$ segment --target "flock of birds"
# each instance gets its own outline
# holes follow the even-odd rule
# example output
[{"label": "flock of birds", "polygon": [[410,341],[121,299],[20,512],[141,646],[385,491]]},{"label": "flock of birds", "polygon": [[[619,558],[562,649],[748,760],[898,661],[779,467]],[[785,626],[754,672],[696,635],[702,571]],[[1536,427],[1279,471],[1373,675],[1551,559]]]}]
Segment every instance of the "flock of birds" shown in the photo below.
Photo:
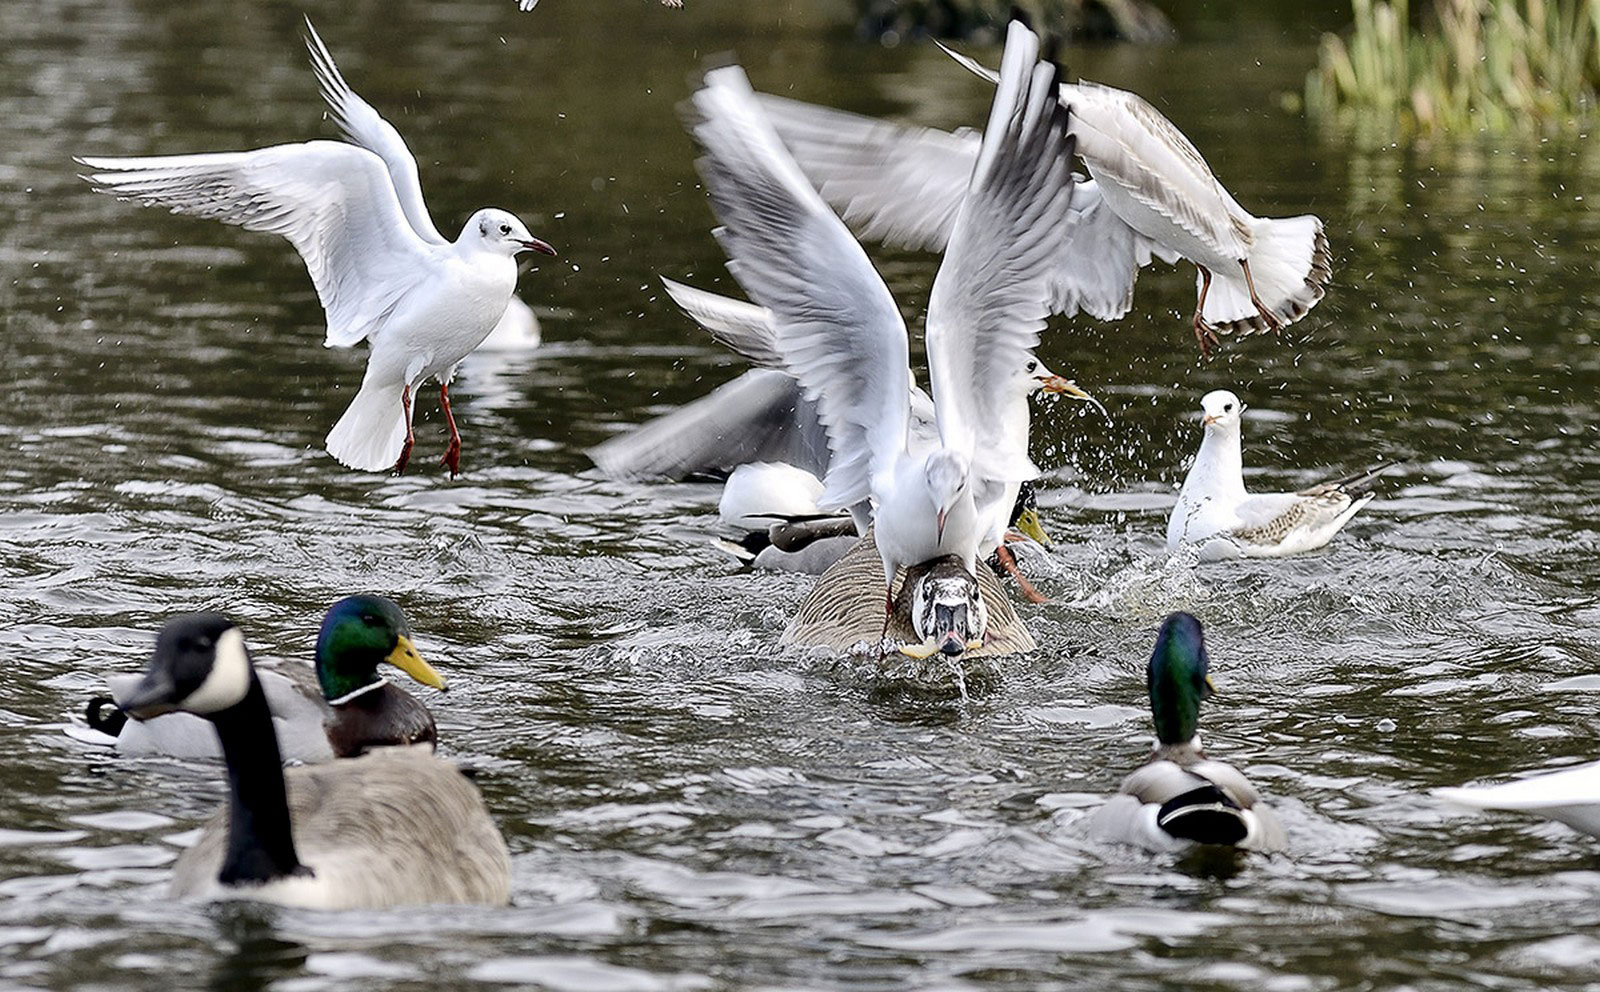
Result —
[{"label": "flock of birds", "polygon": [[[749,557],[820,572],[815,592],[881,616],[880,660],[894,619],[913,632],[897,649],[911,658],[958,657],[1004,639],[1015,616],[983,562],[991,556],[1029,592],[1007,542],[1045,539],[1034,509],[1028,440],[1032,394],[1057,393],[1094,401],[1032,354],[1052,313],[1117,319],[1129,310],[1138,269],[1156,259],[1189,259],[1198,270],[1193,330],[1203,352],[1222,334],[1275,330],[1302,317],[1320,300],[1332,271],[1320,220],[1253,218],[1226,192],[1186,137],[1139,96],[1088,82],[1066,83],[1029,26],[1012,21],[998,72],[949,53],[996,88],[982,133],[909,128],[757,93],[737,65],[709,70],[685,110],[728,264],[749,303],[666,281],[670,296],[714,337],[759,367],[704,398],[592,450],[602,472],[631,478],[727,472],[720,513],[748,533],[738,548]],[[378,596],[353,596],[332,606],[317,637],[313,684],[254,665],[241,629],[217,613],[190,614],[166,623],[144,676],[112,679],[110,696],[90,701],[88,721],[126,753],[223,758],[230,800],[173,868],[174,896],[246,898],[330,908],[434,902],[505,903],[511,898],[508,848],[477,790],[455,765],[435,755],[436,725],[426,706],[380,674],[386,664],[437,690],[445,682],[419,655],[400,607]],[[520,252],[555,253],[505,210],[480,209],[451,243],[434,226],[422,197],[416,163],[398,132],[350,88],[308,20],[312,64],[343,142],[321,140],[236,153],[79,160],[96,191],[287,237],[303,258],[326,313],[328,345],[370,345],[362,388],[326,439],[329,454],[354,469],[404,471],[413,449],[414,391],[436,378],[451,437],[442,464],[456,475],[462,450],[447,392],[458,363],[489,338],[537,335],[531,312],[513,295]],[[1162,623],[1146,672],[1157,747],[1089,823],[1092,835],[1164,851],[1204,844],[1284,851],[1285,829],[1243,774],[1201,750],[1197,719],[1212,687],[1201,622],[1181,612]],[[1242,400],[1221,389],[1202,398],[1204,439],[1168,522],[1167,547],[1206,559],[1292,555],[1322,547],[1368,502],[1378,469],[1295,493],[1249,494],[1242,483]],[[864,238],[943,251],[925,321],[929,390],[916,384],[901,312],[851,229]],[[1599,766],[1485,790],[1446,790],[1446,798],[1476,806],[1532,809],[1600,833]],[[881,568],[845,568],[868,554]]]}]

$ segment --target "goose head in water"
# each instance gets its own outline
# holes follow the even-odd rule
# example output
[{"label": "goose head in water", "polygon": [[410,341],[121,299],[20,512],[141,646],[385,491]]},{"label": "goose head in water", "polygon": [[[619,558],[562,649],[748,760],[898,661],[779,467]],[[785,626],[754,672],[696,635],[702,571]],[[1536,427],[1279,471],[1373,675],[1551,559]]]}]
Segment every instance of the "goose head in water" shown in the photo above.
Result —
[{"label": "goose head in water", "polygon": [[988,626],[988,613],[976,578],[952,555],[935,561],[913,584],[910,617],[919,642],[901,648],[902,653],[913,658],[926,658],[937,652],[951,658],[958,657],[966,651],[982,646]]}]

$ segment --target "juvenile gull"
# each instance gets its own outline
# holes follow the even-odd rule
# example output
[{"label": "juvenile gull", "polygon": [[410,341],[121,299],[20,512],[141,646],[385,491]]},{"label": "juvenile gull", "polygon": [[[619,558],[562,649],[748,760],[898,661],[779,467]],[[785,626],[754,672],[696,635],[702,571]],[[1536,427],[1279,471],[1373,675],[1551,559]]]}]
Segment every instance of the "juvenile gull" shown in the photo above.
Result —
[{"label": "juvenile gull", "polygon": [[1280,557],[1322,548],[1374,495],[1371,487],[1388,464],[1292,493],[1250,494],[1245,490],[1242,471],[1242,403],[1234,393],[1220,389],[1202,397],[1204,436],[1199,452],[1184,481],[1167,525],[1167,549],[1171,553],[1186,545],[1196,548],[1202,561],[1241,557]]},{"label": "juvenile gull", "polygon": [[493,208],[480,209],[469,218],[456,242],[433,243],[420,236],[406,212],[389,166],[375,152],[350,144],[321,140],[241,152],[134,158],[81,157],[75,160],[92,171],[83,177],[100,193],[286,237],[302,256],[327,316],[326,346],[348,348],[365,339],[371,347],[362,386],[325,441],[330,454],[345,465],[362,470],[405,469],[413,447],[412,392],[419,383],[432,376],[441,382],[441,404],[452,436],[442,461],[454,477],[459,471],[460,439],[449,403],[448,386],[460,361],[483,341],[505,313],[517,280],[516,254],[530,250],[554,255],[552,247],[533,237],[513,214]]}]

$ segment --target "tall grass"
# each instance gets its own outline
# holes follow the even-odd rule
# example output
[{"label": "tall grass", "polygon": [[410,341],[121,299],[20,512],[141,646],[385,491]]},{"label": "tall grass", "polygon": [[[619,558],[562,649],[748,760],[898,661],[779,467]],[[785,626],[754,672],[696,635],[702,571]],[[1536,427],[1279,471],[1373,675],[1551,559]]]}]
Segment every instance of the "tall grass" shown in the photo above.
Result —
[{"label": "tall grass", "polygon": [[1436,0],[1414,29],[1408,0],[1352,0],[1354,27],[1348,39],[1332,34],[1323,37],[1318,67],[1306,79],[1306,104],[1312,118],[1364,132],[1399,133],[1546,131],[1582,125],[1595,116],[1600,99],[1600,0]]}]

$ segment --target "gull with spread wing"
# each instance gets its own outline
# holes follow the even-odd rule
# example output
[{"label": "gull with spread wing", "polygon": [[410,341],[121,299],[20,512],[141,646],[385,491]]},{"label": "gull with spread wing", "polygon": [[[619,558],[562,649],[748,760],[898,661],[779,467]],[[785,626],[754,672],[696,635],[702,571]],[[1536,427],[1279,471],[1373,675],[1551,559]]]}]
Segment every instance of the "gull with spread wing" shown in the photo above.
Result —
[{"label": "gull with spread wing", "polygon": [[987,534],[1002,534],[1012,503],[1000,503],[1008,489],[1038,473],[1026,453],[1027,438],[1009,436],[1004,415],[1009,398],[993,387],[998,376],[1024,365],[1049,312],[1046,287],[1052,244],[1047,232],[1071,206],[1067,112],[1054,97],[1059,70],[1038,60],[1038,38],[1020,25],[1012,25],[985,141],[929,301],[927,348],[938,438],[931,450],[913,445],[908,399],[912,386],[906,330],[894,301],[860,246],[811,187],[762,113],[744,73],[735,66],[711,71],[693,101],[691,129],[707,152],[698,164],[722,226],[716,232],[730,258],[729,268],[754,301],[772,312],[785,365],[816,402],[829,433],[832,454],[821,505],[845,508],[870,497],[887,588],[902,567],[953,554],[971,571]]},{"label": "gull with spread wing", "polygon": [[[419,237],[431,244],[446,245],[450,243],[434,225],[423,197],[416,160],[398,130],[348,85],[329,52],[307,16],[307,45],[322,94],[333,121],[347,141],[371,151],[383,160],[393,181],[402,211]],[[531,308],[514,294],[510,299],[505,313],[477,350],[520,351],[535,348],[542,342],[539,324]]]},{"label": "gull with spread wing", "polygon": [[471,215],[456,242],[433,243],[421,236],[408,216],[389,166],[373,151],[350,144],[321,140],[241,152],[134,158],[81,157],[75,160],[91,171],[83,177],[100,193],[286,237],[302,256],[327,316],[326,346],[348,348],[365,339],[371,347],[362,387],[325,441],[330,454],[345,465],[362,470],[405,469],[413,446],[412,389],[431,376],[441,381],[441,403],[452,437],[442,462],[454,476],[459,470],[460,440],[449,404],[448,385],[459,362],[483,341],[504,314],[517,280],[516,254],[530,250],[554,255],[552,247],[533,237],[512,213],[487,207]]},{"label": "gull with spread wing", "polygon": [[[1303,317],[1321,298],[1331,274],[1331,257],[1320,219],[1309,215],[1283,219],[1257,218],[1245,211],[1217,179],[1194,145],[1162,114],[1136,94],[1087,81],[1060,84],[1060,100],[1071,109],[1077,150],[1092,178],[1077,181],[1073,210],[1058,232],[1059,265],[1052,277],[1053,310],[1070,315],[1080,309],[1100,319],[1117,319],[1129,311],[1137,271],[1155,256],[1169,262],[1185,257],[1197,266],[1197,303],[1192,326],[1203,351],[1216,341],[1216,333],[1274,331]],[[822,196],[868,239],[937,251],[949,238],[965,187],[965,178],[979,153],[980,137],[967,129],[953,133],[895,125],[765,94],[760,98],[774,125]],[[968,57],[944,49],[965,67],[993,83],[999,76]]]}]

